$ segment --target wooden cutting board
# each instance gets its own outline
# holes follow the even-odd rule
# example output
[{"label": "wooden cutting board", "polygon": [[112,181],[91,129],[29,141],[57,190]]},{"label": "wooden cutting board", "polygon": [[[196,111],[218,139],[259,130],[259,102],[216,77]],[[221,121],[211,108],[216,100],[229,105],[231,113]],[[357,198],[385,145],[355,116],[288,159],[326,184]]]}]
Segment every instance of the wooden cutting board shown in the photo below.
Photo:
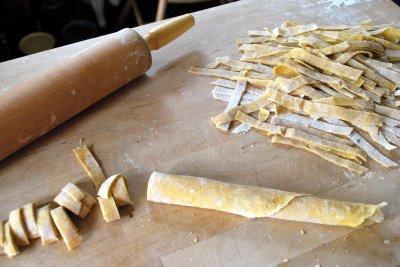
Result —
[{"label": "wooden cutting board", "polygon": [[[75,159],[71,150],[79,145],[80,140],[91,147],[107,174],[122,173],[127,176],[134,200],[133,214],[113,223],[104,223],[97,206],[86,219],[77,223],[84,238],[81,246],[69,253],[62,241],[44,248],[38,239],[13,260],[0,255],[0,265],[97,265],[178,266],[265,266],[274,265],[313,266],[319,264],[323,266],[394,266],[400,263],[400,224],[399,169],[387,170],[370,161],[371,174],[367,176],[354,175],[311,154],[295,149],[273,146],[268,138],[257,132],[242,135],[224,134],[213,127],[209,117],[222,111],[226,104],[212,99],[210,79],[191,75],[186,70],[191,66],[204,66],[217,56],[237,55],[236,38],[244,37],[249,29],[260,29],[264,26],[273,27],[287,20],[296,20],[326,24],[344,23],[349,24],[371,19],[378,23],[400,21],[400,9],[392,2],[383,0],[365,1],[348,6],[328,8],[332,1],[272,1],[255,0],[239,2],[195,13],[196,27],[177,41],[153,55],[153,66],[147,75],[136,80],[0,163],[0,217],[6,219],[10,211],[30,201],[46,203],[68,182],[76,182],[94,193],[88,178]],[[241,184],[262,186],[311,194],[339,200],[372,203],[386,201],[390,204],[384,211],[387,218],[380,224],[358,229],[267,219],[252,220],[220,212],[146,202],[146,181],[153,170],[181,174],[197,175]],[[0,64],[0,102],[1,91],[41,70],[62,62],[66,58],[89,46],[94,39]],[[147,25],[136,29],[142,34],[155,25]],[[400,153],[396,151],[389,154],[393,159],[400,160]]]}]

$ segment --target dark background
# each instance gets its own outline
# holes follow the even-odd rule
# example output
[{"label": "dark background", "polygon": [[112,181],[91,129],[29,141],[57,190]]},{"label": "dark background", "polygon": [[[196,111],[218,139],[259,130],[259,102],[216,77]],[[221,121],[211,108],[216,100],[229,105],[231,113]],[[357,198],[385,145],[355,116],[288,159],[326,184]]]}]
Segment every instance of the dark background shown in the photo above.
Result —
[{"label": "dark background", "polygon": [[[104,7],[107,24],[104,28],[99,27],[95,13],[92,6],[81,0],[0,0],[0,62],[25,55],[19,49],[18,44],[23,37],[30,33],[41,31],[47,32],[54,36],[56,42],[55,47],[60,46],[113,32],[125,27],[136,27],[137,23],[131,9],[123,24],[118,24],[118,20],[125,4],[126,0],[122,0],[117,7],[110,4],[108,0],[104,0]],[[210,1],[193,4],[168,4],[165,18],[174,17],[179,15],[220,5],[221,1],[215,0],[208,0]],[[135,0],[145,23],[154,22],[156,15],[158,0]],[[70,30],[66,30],[68,24],[77,22],[81,22],[85,23],[85,28]],[[400,0],[394,0],[395,3],[400,4]]]},{"label": "dark background", "polygon": [[[125,27],[133,27],[138,26],[132,11],[130,11],[123,24],[118,25],[118,20],[125,4],[125,0],[121,0],[119,6],[114,6],[109,3],[108,0],[104,0],[104,7],[107,24],[104,28],[99,27],[95,13],[92,6],[80,0],[0,0],[0,62],[25,55],[20,50],[18,46],[20,40],[29,33],[40,31],[48,32],[53,35],[56,41],[55,47],[114,32]],[[172,17],[190,12],[204,9],[219,5],[221,1],[211,1],[193,4],[168,4],[165,18]],[[145,23],[155,22],[158,0],[136,0],[141,14]],[[66,25],[77,20],[84,20],[88,28],[83,28],[76,30],[65,32]]]}]

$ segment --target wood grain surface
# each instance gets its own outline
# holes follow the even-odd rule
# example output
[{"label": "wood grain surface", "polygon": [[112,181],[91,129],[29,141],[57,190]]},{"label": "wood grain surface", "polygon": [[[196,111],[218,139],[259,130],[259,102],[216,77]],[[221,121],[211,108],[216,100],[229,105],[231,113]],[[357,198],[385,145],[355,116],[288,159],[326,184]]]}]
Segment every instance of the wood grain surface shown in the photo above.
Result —
[{"label": "wood grain surface", "polygon": [[[354,5],[329,8],[331,1],[292,1],[288,0],[274,1],[253,0],[239,2],[195,13],[196,27],[173,43],[153,53],[153,67],[147,74],[124,87],[0,163],[0,217],[6,220],[9,211],[31,201],[42,203],[50,200],[68,181],[76,182],[94,194],[94,189],[72,153],[72,149],[79,145],[81,138],[90,147],[99,160],[107,175],[122,173],[127,177],[134,201],[132,217],[127,210],[123,219],[112,223],[104,223],[97,205],[85,220],[76,220],[84,240],[77,249],[69,253],[62,241],[44,248],[37,239],[17,257],[9,259],[4,255],[0,256],[0,266],[26,265],[43,266],[77,265],[86,266],[126,265],[137,266],[270,266],[274,265],[309,266],[398,266],[400,261],[400,224],[399,169],[384,169],[370,160],[371,173],[359,177],[304,151],[272,145],[267,137],[255,131],[245,135],[223,134],[213,127],[209,117],[222,111],[226,104],[212,99],[210,79],[191,75],[186,70],[191,66],[204,66],[217,56],[237,55],[235,39],[246,35],[248,30],[276,26],[287,20],[297,20],[327,24],[342,23],[352,24],[372,18],[376,23],[400,21],[400,10],[394,3],[385,0],[363,1]],[[314,194],[325,198],[368,203],[389,202],[384,211],[386,218],[383,223],[359,229],[355,229],[269,219],[249,219],[220,212],[146,202],[147,181],[152,170],[181,174],[195,175],[232,182]],[[0,97],[2,91],[42,70],[53,66],[90,45],[94,39],[0,64]],[[147,25],[136,29],[143,34],[155,25]],[[390,155],[395,161],[400,161],[400,152],[394,151]]]}]

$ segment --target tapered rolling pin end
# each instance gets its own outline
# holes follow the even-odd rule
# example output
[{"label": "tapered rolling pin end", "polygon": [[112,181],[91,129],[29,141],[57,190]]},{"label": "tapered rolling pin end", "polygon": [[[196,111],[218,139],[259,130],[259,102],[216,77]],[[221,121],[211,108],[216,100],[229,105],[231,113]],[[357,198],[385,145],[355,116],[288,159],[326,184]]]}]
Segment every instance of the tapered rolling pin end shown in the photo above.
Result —
[{"label": "tapered rolling pin end", "polygon": [[144,38],[147,45],[150,51],[157,50],[174,40],[180,36],[196,24],[194,18],[191,14],[186,14],[173,19],[161,25],[150,31],[146,37]]}]

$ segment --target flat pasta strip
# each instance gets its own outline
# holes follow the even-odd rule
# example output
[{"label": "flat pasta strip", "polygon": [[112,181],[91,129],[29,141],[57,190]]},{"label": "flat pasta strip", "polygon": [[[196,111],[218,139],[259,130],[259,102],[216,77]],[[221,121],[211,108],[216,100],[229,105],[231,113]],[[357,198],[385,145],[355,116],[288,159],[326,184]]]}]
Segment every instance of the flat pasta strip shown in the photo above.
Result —
[{"label": "flat pasta strip", "polygon": [[400,61],[400,50],[394,50],[386,49],[384,53],[388,57],[390,61]]},{"label": "flat pasta strip", "polygon": [[278,46],[276,47],[270,47],[268,48],[266,47],[262,50],[253,51],[249,52],[245,52],[242,56],[242,60],[249,59],[253,59],[262,58],[274,55],[281,54],[285,54],[291,50],[292,48],[284,46]]},{"label": "flat pasta strip", "polygon": [[298,25],[297,25],[289,27],[279,28],[275,28],[272,32],[272,36],[275,37],[280,35],[286,37],[295,36],[309,32],[314,31],[318,29],[318,25],[311,23],[312,24]]},{"label": "flat pasta strip", "polygon": [[361,89],[360,88],[349,83],[345,81],[343,81],[344,85],[344,88],[348,91],[355,95],[356,95],[365,100],[369,100],[369,96],[368,91]]},{"label": "flat pasta strip", "polygon": [[[398,164],[382,154],[375,148],[366,140],[359,134],[353,130],[349,136],[347,137],[351,140],[359,147],[366,152],[369,157],[370,157],[378,163],[385,167],[394,167],[398,166]],[[331,123],[335,123],[339,125],[345,126],[349,126],[346,123],[340,120],[335,119],[323,118],[326,120],[330,122]]]},{"label": "flat pasta strip", "polygon": [[239,51],[244,52],[252,52],[266,50],[274,49],[276,46],[269,45],[263,44],[243,44],[239,46]]},{"label": "flat pasta strip", "polygon": [[252,127],[256,129],[261,130],[265,132],[269,135],[280,134],[284,134],[284,128],[282,127],[263,122],[259,120],[253,118],[239,111],[236,115],[235,119]]},{"label": "flat pasta strip", "polygon": [[290,93],[299,88],[310,84],[316,83],[316,81],[305,76],[301,75],[296,75],[298,76],[288,79],[281,77],[277,77],[274,82],[274,84],[275,84],[281,88],[283,92],[288,93]]},{"label": "flat pasta strip", "polygon": [[400,138],[395,135],[392,133],[384,129],[383,128],[382,133],[388,142],[389,142],[397,146],[398,147],[400,147]]},{"label": "flat pasta strip", "polygon": [[35,205],[33,202],[23,205],[22,210],[22,215],[26,229],[29,239],[35,239],[40,237],[40,234],[37,226],[35,210]]},{"label": "flat pasta strip", "polygon": [[272,217],[287,220],[301,221],[331,225],[338,225],[354,227],[358,227],[376,222],[380,222],[384,219],[380,208],[387,203],[376,205],[335,201],[336,200],[321,199],[308,195],[259,187],[239,185],[198,177],[175,175],[153,172],[148,183],[147,196],[147,200],[157,202],[217,210],[231,213],[251,218],[262,217]]},{"label": "flat pasta strip", "polygon": [[237,81],[245,81],[254,86],[259,87],[264,87],[272,83],[272,81],[271,80],[259,79],[247,77],[239,76],[232,76],[232,78],[230,79]]},{"label": "flat pasta strip", "polygon": [[76,157],[82,166],[83,167],[95,186],[96,190],[98,190],[98,189],[105,179],[105,176],[101,168],[96,160],[86,145],[81,147],[75,148],[73,151]]},{"label": "flat pasta strip", "polygon": [[233,129],[232,128],[232,133],[235,134],[246,133],[252,129],[252,127],[244,123],[242,123],[240,124]]},{"label": "flat pasta strip", "polygon": [[284,137],[297,140],[320,148],[325,150],[336,154],[340,156],[359,161],[359,160],[366,161],[367,158],[365,153],[360,149],[356,148],[340,143],[324,139],[314,135],[304,132],[291,128],[290,128],[285,131]]},{"label": "flat pasta strip", "polygon": [[350,44],[347,42],[340,42],[342,43],[335,44],[327,47],[321,48],[320,47],[319,52],[325,55],[330,55],[336,53],[338,53],[346,51],[350,48]]},{"label": "flat pasta strip", "polygon": [[282,75],[292,73],[292,75],[296,73],[300,73],[306,76],[316,80],[322,82],[330,84],[335,84],[340,85],[342,82],[340,78],[327,75],[318,72],[310,69],[299,64],[293,61],[294,60],[285,59],[280,64],[275,67],[274,68],[275,75]]},{"label": "flat pasta strip", "polygon": [[314,87],[316,87],[327,94],[335,97],[340,97],[344,96],[340,93],[323,84],[315,84]]},{"label": "flat pasta strip", "polygon": [[267,97],[261,96],[256,100],[244,105],[238,106],[226,112],[224,112],[220,114],[215,117],[212,117],[211,119],[217,128],[220,129],[219,126],[220,125],[227,122],[234,120],[237,112],[240,111],[246,114],[248,114],[256,111],[260,109],[261,108],[265,107],[272,103]]},{"label": "flat pasta strip", "polygon": [[[223,87],[231,89],[233,89],[236,87],[236,83],[238,82],[227,80],[222,79],[218,79],[210,83],[216,86],[215,89],[217,88],[219,88],[215,91],[222,90],[221,87],[223,88]],[[248,93],[252,94],[256,96],[260,96],[262,95],[264,91],[263,89],[259,89],[251,86],[246,86],[246,90],[244,94]],[[233,90],[229,90],[229,95],[231,95],[233,94]]]},{"label": "flat pasta strip", "polygon": [[[213,98],[219,100],[226,102],[229,102],[230,98],[234,91],[235,90],[223,87],[216,86],[212,91]],[[240,105],[244,104],[248,104],[249,102],[257,100],[260,97],[257,95],[245,92],[242,96],[241,100],[239,102]]]},{"label": "flat pasta strip", "polygon": [[271,40],[271,37],[267,36],[263,36],[259,37],[254,37],[244,38],[240,38],[236,40],[236,44],[240,45],[243,44],[249,44],[262,43],[267,42]]},{"label": "flat pasta strip", "polygon": [[70,251],[81,244],[82,238],[78,233],[76,229],[77,229],[63,208],[64,207],[59,207],[51,210],[51,216],[63,240],[67,246],[68,250],[69,251]]},{"label": "flat pasta strip", "polygon": [[380,130],[376,136],[372,135],[370,136],[372,140],[384,147],[387,151],[393,150],[397,148],[397,146],[395,146],[388,142],[385,137],[381,131]]},{"label": "flat pasta strip", "polygon": [[400,120],[396,120],[389,117],[383,116],[382,117],[384,125],[395,127],[400,126]]},{"label": "flat pasta strip", "polygon": [[400,110],[393,108],[388,107],[386,106],[375,104],[375,106],[374,110],[378,113],[394,119],[396,120],[400,120]]},{"label": "flat pasta strip", "polygon": [[317,115],[323,117],[330,117],[340,119],[351,122],[359,123],[367,125],[382,125],[382,119],[380,115],[371,112],[361,111],[340,107],[324,104],[314,103],[310,101],[302,99],[297,98],[283,93],[271,88],[266,88],[265,95],[268,99],[278,104],[286,107],[295,111],[299,111],[304,112],[310,115]]},{"label": "flat pasta strip", "polygon": [[269,79],[273,79],[274,78],[274,74],[273,73],[272,68],[266,66],[262,64],[257,64],[245,62],[227,57],[216,57],[216,62],[220,64],[224,64],[238,70],[250,70],[262,73],[267,74],[269,75]]},{"label": "flat pasta strip", "polygon": [[[238,80],[232,95],[231,96],[229,100],[228,104],[225,109],[225,111],[228,111],[235,107],[237,107],[244,92],[246,88],[247,83],[246,81],[242,81]],[[228,123],[222,124],[219,127],[225,131],[227,131],[230,125],[230,122],[226,122]]]},{"label": "flat pasta strip", "polygon": [[362,149],[373,159],[385,167],[394,167],[398,166],[398,164],[385,156],[382,154],[377,150],[360,135],[357,133],[353,131],[349,136],[350,139],[357,145]]},{"label": "flat pasta strip", "polygon": [[14,210],[9,213],[9,221],[8,221],[11,228],[12,234],[13,232],[14,239],[17,245],[21,246],[25,246],[30,244],[28,234],[25,226],[24,221],[22,214],[22,210],[19,208]]},{"label": "flat pasta strip", "polygon": [[313,102],[339,106],[345,106],[358,107],[364,109],[373,109],[374,105],[372,101],[366,101],[361,99],[357,99],[344,97],[325,97],[327,98],[322,98],[314,99]]},{"label": "flat pasta strip", "polygon": [[305,62],[312,65],[324,70],[331,72],[340,76],[348,78],[354,80],[358,80],[363,72],[360,70],[349,67],[345,65],[328,60],[314,55],[301,48],[295,48],[288,53],[288,56]]},{"label": "flat pasta strip", "polygon": [[361,55],[357,55],[355,58],[359,61],[365,64],[369,67],[373,69],[382,76],[387,79],[391,81],[397,85],[400,85],[400,73],[396,71],[391,69],[392,63],[387,63],[391,65],[385,65],[381,62],[376,60],[366,58]]},{"label": "flat pasta strip", "polygon": [[288,120],[285,120],[285,115],[282,115],[278,116],[274,116],[271,121],[272,124],[288,128],[293,128],[319,137],[327,140],[344,144],[350,146],[354,146],[354,144],[349,140],[341,138],[325,131],[319,130],[314,128],[308,127],[299,123]]},{"label": "flat pasta strip", "polygon": [[[236,127],[232,130],[232,133],[236,134],[245,133],[251,130],[252,128],[253,127],[245,123],[242,123]],[[258,115],[258,120],[263,121],[263,122],[267,120],[270,114],[271,113],[267,110],[263,108],[260,108]]]},{"label": "flat pasta strip", "polygon": [[352,127],[333,124],[321,121],[306,117],[296,114],[289,114],[287,115],[279,116],[279,118],[289,121],[297,123],[307,127],[309,127],[323,131],[328,133],[346,136],[350,135],[353,129]]},{"label": "flat pasta strip", "polygon": [[259,63],[269,66],[273,66],[278,65],[281,61],[283,57],[283,54],[279,53],[280,54],[276,54],[269,56],[253,58],[246,56],[242,56],[241,60],[246,62]]},{"label": "flat pasta strip", "polygon": [[18,247],[14,239],[13,232],[12,234],[11,228],[9,222],[8,222],[4,224],[4,251],[8,257],[13,257],[19,254],[20,252]]},{"label": "flat pasta strip", "polygon": [[372,69],[355,60],[356,59],[351,59],[346,62],[346,65],[350,66],[357,69],[363,70],[364,74],[364,76],[376,82],[379,86],[393,90],[396,88],[396,84],[389,80],[383,77],[377,73]]},{"label": "flat pasta strip", "polygon": [[319,148],[307,144],[300,141],[294,140],[277,135],[272,137],[271,143],[287,145],[299,148],[315,154],[328,161],[334,164],[355,172],[359,174],[365,173],[368,169],[361,165],[350,160],[345,159],[335,154]]},{"label": "flat pasta strip", "polygon": [[44,246],[48,245],[57,241],[58,241],[58,233],[57,229],[54,224],[54,223],[50,214],[50,210],[49,205],[47,205],[42,207],[37,210],[37,224],[40,235],[41,237],[43,247]]},{"label": "flat pasta strip", "polygon": [[103,218],[106,222],[111,222],[117,220],[121,219],[120,218],[119,212],[113,197],[112,196],[109,198],[105,199],[101,197],[97,197],[99,204],[102,214]]},{"label": "flat pasta strip", "polygon": [[400,137],[400,128],[398,127],[393,127],[384,125],[382,128],[383,129],[399,137]]},{"label": "flat pasta strip", "polygon": [[314,99],[325,98],[327,95],[319,90],[317,90],[310,86],[306,85],[295,90],[291,93],[292,95],[297,96],[303,95],[309,97],[307,98]]}]

